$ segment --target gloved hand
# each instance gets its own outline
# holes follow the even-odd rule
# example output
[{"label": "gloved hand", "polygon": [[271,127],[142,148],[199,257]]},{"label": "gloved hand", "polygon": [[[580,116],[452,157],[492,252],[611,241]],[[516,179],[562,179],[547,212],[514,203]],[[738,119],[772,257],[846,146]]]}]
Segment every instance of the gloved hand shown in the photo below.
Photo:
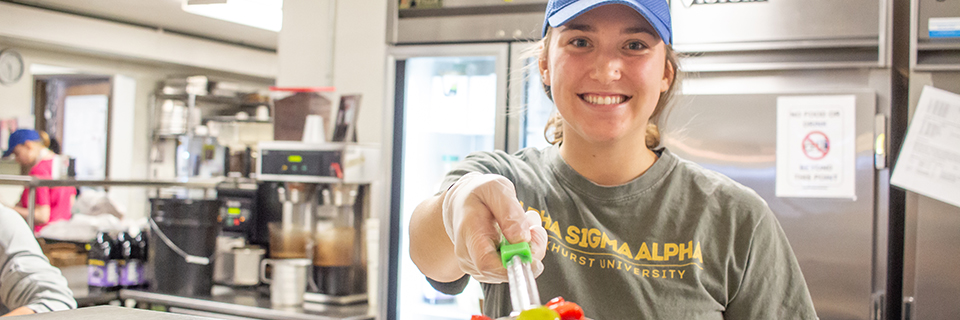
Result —
[{"label": "gloved hand", "polygon": [[542,261],[546,250],[547,236],[538,213],[534,211],[524,212],[516,196],[516,190],[512,182],[502,176],[494,174],[482,174],[474,172],[463,176],[447,191],[442,205],[443,221],[446,232],[452,242],[461,270],[484,283],[502,283],[508,281],[507,272],[502,264],[498,250],[501,232],[510,243],[529,241],[534,262],[531,266],[536,277],[543,271]]}]

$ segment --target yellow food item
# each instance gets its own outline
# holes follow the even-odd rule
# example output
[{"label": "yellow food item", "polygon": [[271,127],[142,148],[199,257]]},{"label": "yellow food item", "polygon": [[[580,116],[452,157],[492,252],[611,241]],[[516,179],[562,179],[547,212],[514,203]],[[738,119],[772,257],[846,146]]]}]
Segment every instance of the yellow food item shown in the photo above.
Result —
[{"label": "yellow food item", "polygon": [[546,307],[536,307],[538,308],[529,309],[521,312],[515,320],[560,320],[560,317],[558,313]]}]

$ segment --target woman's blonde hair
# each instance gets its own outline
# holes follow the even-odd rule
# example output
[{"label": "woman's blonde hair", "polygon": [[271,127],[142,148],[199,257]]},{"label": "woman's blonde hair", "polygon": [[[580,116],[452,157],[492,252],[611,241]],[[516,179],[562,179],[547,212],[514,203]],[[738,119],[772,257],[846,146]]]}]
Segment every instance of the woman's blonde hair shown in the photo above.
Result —
[{"label": "woman's blonde hair", "polygon": [[[646,147],[652,149],[660,145],[660,131],[658,125],[664,112],[668,105],[672,102],[674,94],[678,88],[680,80],[679,57],[669,44],[665,45],[666,53],[666,60],[674,75],[670,85],[667,90],[661,93],[656,107],[651,116],[646,129],[646,134],[645,141]],[[555,112],[547,122],[544,131],[544,136],[547,141],[552,144],[557,144],[563,141],[563,120],[559,112]],[[547,59],[552,27],[548,29],[545,36],[539,41],[539,45],[535,47],[534,51],[532,55],[541,59]],[[548,97],[552,100],[552,93],[550,85],[543,84],[544,91]],[[538,68],[539,64],[535,64],[531,67]]]},{"label": "woman's blonde hair", "polygon": [[50,137],[48,133],[44,131],[40,130],[37,131],[41,139],[42,143],[44,147],[49,147],[51,142],[50,141]]}]

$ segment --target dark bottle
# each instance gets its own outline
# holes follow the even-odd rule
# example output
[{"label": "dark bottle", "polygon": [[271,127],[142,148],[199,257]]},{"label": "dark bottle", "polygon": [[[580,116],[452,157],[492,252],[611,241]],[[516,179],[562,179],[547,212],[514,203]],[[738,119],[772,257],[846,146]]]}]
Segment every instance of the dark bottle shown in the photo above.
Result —
[{"label": "dark bottle", "polygon": [[[122,249],[119,239],[119,234],[118,238],[113,240],[112,244],[113,248],[111,255],[111,259],[115,265],[114,269],[116,270],[115,277],[116,281],[113,282],[113,286],[119,289],[120,287],[119,280],[121,265],[125,264],[124,263]],[[126,237],[129,238],[129,236]]]},{"label": "dark bottle", "polygon": [[119,252],[113,239],[105,232],[100,232],[92,243],[88,247],[88,281],[89,291],[92,293],[114,291],[118,290],[119,276],[117,266],[117,262],[114,258]]},{"label": "dark bottle", "polygon": [[136,288],[141,283],[142,273],[142,262],[140,258],[140,249],[135,238],[131,237],[128,232],[121,232],[117,238],[120,256],[118,261],[119,275],[119,285],[124,288]]},{"label": "dark bottle", "polygon": [[148,246],[147,235],[142,231],[136,235],[133,242],[137,247],[137,256],[140,262],[137,270],[139,279],[138,285],[135,287],[144,289],[148,287],[148,282],[145,276],[145,267],[147,263],[148,257]]}]

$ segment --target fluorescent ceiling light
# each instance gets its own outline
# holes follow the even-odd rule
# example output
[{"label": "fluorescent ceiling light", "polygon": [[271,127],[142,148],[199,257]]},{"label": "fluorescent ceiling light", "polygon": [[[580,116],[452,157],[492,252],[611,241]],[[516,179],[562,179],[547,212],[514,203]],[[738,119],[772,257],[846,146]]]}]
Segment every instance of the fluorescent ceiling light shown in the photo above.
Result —
[{"label": "fluorescent ceiling light", "polygon": [[183,0],[182,9],[187,12],[212,18],[278,32],[282,29],[282,6],[283,0]]}]

